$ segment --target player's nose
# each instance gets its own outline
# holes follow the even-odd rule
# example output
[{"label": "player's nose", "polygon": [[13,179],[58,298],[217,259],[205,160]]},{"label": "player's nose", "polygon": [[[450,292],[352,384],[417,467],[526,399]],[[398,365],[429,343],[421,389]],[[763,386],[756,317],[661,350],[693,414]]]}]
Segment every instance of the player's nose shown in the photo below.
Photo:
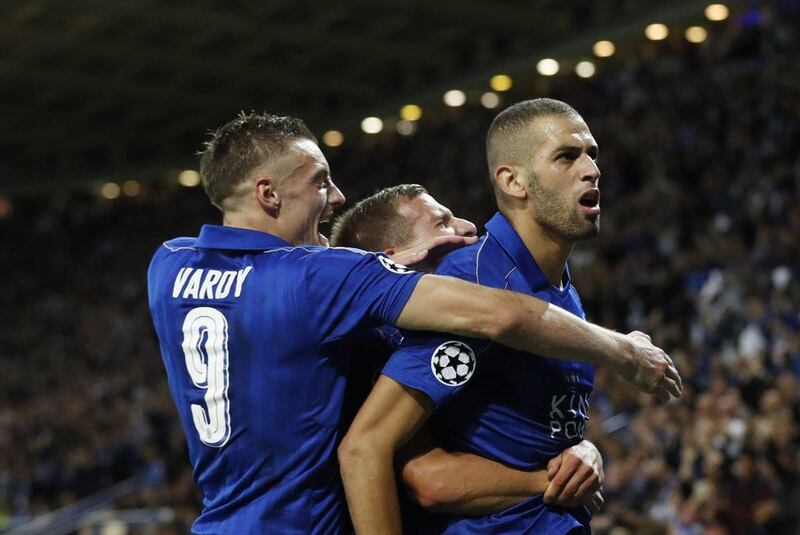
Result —
[{"label": "player's nose", "polygon": [[582,158],[581,179],[585,181],[590,181],[596,184],[599,180],[601,173],[597,164],[597,162],[586,154],[583,154]]},{"label": "player's nose", "polygon": [[328,204],[335,208],[342,205],[346,200],[345,196],[335,183],[331,182],[328,193]]},{"label": "player's nose", "polygon": [[470,221],[465,219],[459,218],[454,217],[452,224],[458,236],[475,236],[477,233],[477,229],[475,225]]}]

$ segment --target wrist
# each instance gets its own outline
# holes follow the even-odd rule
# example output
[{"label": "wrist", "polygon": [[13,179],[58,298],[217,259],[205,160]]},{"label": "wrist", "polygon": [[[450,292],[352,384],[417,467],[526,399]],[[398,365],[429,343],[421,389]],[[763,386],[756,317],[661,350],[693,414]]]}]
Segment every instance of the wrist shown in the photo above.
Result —
[{"label": "wrist", "polygon": [[608,367],[616,371],[620,371],[632,365],[633,345],[626,335],[597,326],[598,332],[599,343],[594,344],[593,349],[596,351],[592,358],[594,364],[600,366]]},{"label": "wrist", "polygon": [[549,479],[546,469],[540,469],[528,473],[526,487],[526,494],[530,495],[543,494],[546,490],[549,484]]}]

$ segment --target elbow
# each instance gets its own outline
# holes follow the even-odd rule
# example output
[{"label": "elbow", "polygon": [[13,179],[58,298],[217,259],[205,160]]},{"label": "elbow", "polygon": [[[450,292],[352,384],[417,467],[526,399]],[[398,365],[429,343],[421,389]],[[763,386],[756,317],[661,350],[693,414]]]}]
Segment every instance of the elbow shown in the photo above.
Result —
[{"label": "elbow", "polygon": [[443,479],[437,472],[425,463],[412,460],[404,465],[402,471],[402,477],[408,494],[414,502],[429,511],[440,512],[450,503],[450,496],[446,493],[447,488]]},{"label": "elbow", "polygon": [[366,452],[362,442],[348,433],[344,438],[337,449],[337,455],[342,475],[346,480],[347,474],[351,473],[358,465],[361,460],[366,456]]}]

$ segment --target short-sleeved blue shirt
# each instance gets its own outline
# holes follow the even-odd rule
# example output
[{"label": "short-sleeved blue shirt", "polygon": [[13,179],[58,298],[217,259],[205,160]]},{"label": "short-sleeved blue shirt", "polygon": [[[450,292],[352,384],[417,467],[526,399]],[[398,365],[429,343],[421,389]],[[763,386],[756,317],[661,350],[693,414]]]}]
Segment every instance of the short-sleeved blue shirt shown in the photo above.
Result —
[{"label": "short-sleeved blue shirt", "polygon": [[[402,384],[426,393],[437,405],[433,426],[448,449],[473,453],[520,469],[531,470],[545,467],[549,459],[582,440],[588,419],[589,397],[593,387],[594,366],[584,362],[558,360],[517,351],[489,341],[454,337],[437,333],[407,333],[400,348],[393,355],[382,373]],[[518,234],[503,215],[497,213],[486,225],[487,233],[476,243],[447,255],[436,274],[452,276],[491,287],[511,290],[536,297],[584,318],[581,302],[565,269],[561,288],[557,288],[547,280]],[[440,526],[447,526],[445,532],[522,533],[531,527],[532,518],[537,518],[537,533],[566,533],[589,522],[584,510],[574,513],[542,505],[541,500],[532,499],[506,512],[477,519],[439,518]]]},{"label": "short-sleeved blue shirt", "polygon": [[384,256],[353,249],[291,246],[273,235],[245,229],[205,225],[198,238],[177,238],[164,243],[155,253],[147,275],[150,307],[172,393],[186,434],[194,477],[203,495],[203,511],[193,526],[193,533],[277,533],[284,534],[337,533],[350,529],[335,453],[340,439],[340,420],[352,338],[397,319],[422,274],[405,269]]}]

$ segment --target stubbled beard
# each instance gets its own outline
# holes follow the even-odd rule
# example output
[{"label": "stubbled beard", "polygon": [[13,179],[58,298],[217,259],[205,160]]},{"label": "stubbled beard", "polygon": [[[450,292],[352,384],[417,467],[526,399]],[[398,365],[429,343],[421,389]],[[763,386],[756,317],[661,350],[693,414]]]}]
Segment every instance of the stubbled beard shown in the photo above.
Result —
[{"label": "stubbled beard", "polygon": [[569,199],[560,197],[555,193],[545,188],[534,173],[529,172],[530,177],[528,191],[535,209],[535,221],[548,232],[561,239],[573,242],[585,240],[595,237],[599,233],[600,223],[600,215],[592,219],[586,218]]}]

